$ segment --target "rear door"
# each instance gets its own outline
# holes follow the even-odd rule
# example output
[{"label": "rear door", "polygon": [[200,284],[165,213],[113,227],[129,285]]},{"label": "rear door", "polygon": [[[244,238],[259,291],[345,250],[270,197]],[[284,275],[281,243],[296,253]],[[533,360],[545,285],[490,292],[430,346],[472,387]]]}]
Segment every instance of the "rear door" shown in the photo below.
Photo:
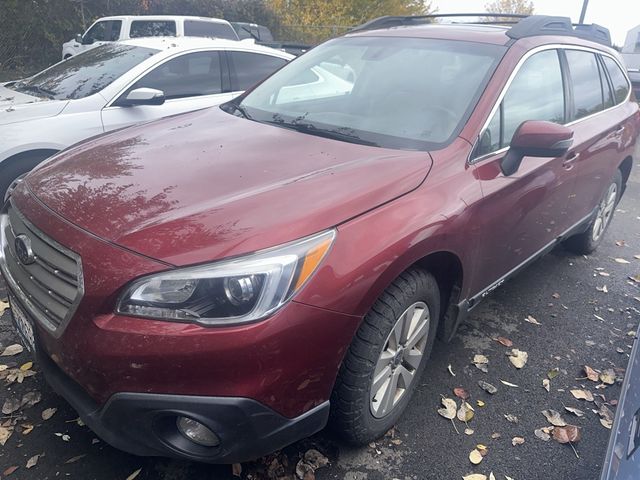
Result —
[{"label": "rear door", "polygon": [[629,118],[624,108],[619,108],[628,98],[630,86],[618,63],[610,57],[584,50],[566,49],[564,53],[572,92],[571,98],[570,125],[574,132],[574,143],[569,155],[574,159],[577,182],[576,191],[569,208],[573,222],[577,222],[590,215],[599,203],[617,168],[624,159],[632,137],[633,126],[627,124]]},{"label": "rear door", "polygon": [[[102,111],[104,130],[108,131],[136,123],[148,121],[221,104],[232,99],[233,95],[229,91],[227,70],[220,51],[200,51],[183,54],[172,58],[155,67],[132,85]],[[118,100],[124,99],[131,90],[144,87],[151,88],[163,91],[166,99],[163,105],[121,106]]]},{"label": "rear door", "polygon": [[553,48],[533,54],[523,62],[510,83],[494,114],[481,134],[481,138],[471,161],[476,167],[476,174],[482,189],[483,240],[479,250],[477,267],[481,279],[475,287],[490,286],[554,241],[570,224],[566,210],[574,188],[575,179],[572,171],[565,168],[565,158],[549,158],[525,157],[518,171],[509,177],[501,174],[500,163],[508,149],[512,136],[521,123],[528,120],[543,120],[564,124],[567,113],[563,73],[561,68],[559,52]]}]

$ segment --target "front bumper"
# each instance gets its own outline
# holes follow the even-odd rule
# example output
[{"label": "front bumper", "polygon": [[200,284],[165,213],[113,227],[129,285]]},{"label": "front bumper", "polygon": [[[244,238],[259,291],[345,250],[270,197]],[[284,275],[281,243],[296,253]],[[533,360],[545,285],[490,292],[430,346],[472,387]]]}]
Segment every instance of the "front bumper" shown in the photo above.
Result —
[{"label": "front bumper", "polygon": [[[81,387],[59,369],[48,356],[38,349],[37,361],[49,384],[76,409],[81,419],[102,439],[114,447],[135,455],[146,456],[165,456],[211,463],[240,463],[258,458],[320,431],[326,424],[329,412],[329,401],[325,402],[295,418],[286,418],[255,400],[233,397],[217,397],[136,393],[116,393],[101,407],[89,397]],[[175,421],[178,416],[186,416],[202,423],[218,435],[221,441],[219,447],[202,447],[186,440],[177,430]]]}]

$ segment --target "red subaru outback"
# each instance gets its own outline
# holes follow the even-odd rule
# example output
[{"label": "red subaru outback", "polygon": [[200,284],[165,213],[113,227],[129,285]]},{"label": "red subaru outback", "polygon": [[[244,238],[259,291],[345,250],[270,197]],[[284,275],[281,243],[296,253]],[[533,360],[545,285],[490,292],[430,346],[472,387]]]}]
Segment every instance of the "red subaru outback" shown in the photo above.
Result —
[{"label": "red subaru outback", "polygon": [[8,285],[15,324],[52,386],[76,408],[85,422],[108,443],[135,454],[176,456],[209,462],[234,462],[255,458],[320,430],[329,422],[350,441],[362,443],[378,437],[394,424],[406,407],[438,334],[448,340],[470,309],[513,274],[560,242],[585,255],[600,244],[628,180],[640,125],[640,114],[618,56],[608,45],[608,31],[596,26],[574,28],[567,18],[531,16],[511,28],[473,25],[419,25],[374,29],[378,26],[414,23],[414,19],[384,19],[311,50],[232,103],[112,133],[66,150],[31,173],[12,193],[1,216],[1,270]]}]

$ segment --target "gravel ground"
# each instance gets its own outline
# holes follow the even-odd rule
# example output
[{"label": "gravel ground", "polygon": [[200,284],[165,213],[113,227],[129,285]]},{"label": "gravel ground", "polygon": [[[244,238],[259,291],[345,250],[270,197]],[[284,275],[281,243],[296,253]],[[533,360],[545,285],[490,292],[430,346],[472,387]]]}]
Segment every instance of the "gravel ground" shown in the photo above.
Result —
[{"label": "gravel ground", "polygon": [[[354,449],[341,444],[324,432],[292,446],[280,454],[243,466],[243,478],[269,478],[266,471],[291,471],[301,454],[314,447],[328,457],[330,465],[315,472],[318,479],[359,480],[396,479],[460,479],[466,474],[495,472],[496,478],[531,479],[597,479],[602,465],[610,431],[603,427],[594,411],[595,405],[572,397],[568,390],[586,388],[610,401],[618,399],[620,383],[603,388],[582,378],[584,364],[600,370],[613,369],[622,378],[633,340],[626,332],[636,329],[640,320],[640,284],[629,283],[628,276],[640,274],[640,234],[640,165],[636,165],[627,191],[604,242],[596,255],[576,258],[559,247],[498,290],[471,314],[452,343],[436,345],[432,360],[407,411],[392,435],[364,448]],[[0,450],[0,473],[13,466],[19,467],[6,477],[13,479],[41,479],[68,478],[105,480],[126,479],[136,471],[138,480],[233,479],[231,466],[208,466],[164,459],[139,458],[118,451],[101,442],[85,427],[77,424],[75,412],[47,386],[40,374],[16,384],[0,387],[0,401],[32,391],[42,392],[42,401],[25,411],[12,436]],[[540,411],[547,409],[559,410],[566,421],[581,427],[582,439],[575,444],[576,453],[569,446],[535,438],[533,430],[549,425]],[[470,401],[475,407],[475,418],[468,423],[474,435],[464,435],[465,425],[456,420],[457,435],[451,422],[437,415],[442,394],[453,398],[454,387],[464,387],[471,395]],[[510,339],[516,348],[528,352],[528,363],[519,371],[512,366],[505,354],[509,349],[494,340],[498,335]],[[0,319],[0,343],[3,347],[16,341],[7,311]],[[487,445],[488,453],[479,466],[472,465],[467,457],[477,444]],[[488,356],[488,373],[483,373],[470,363],[475,353]],[[0,363],[16,367],[30,360],[26,352],[13,357],[4,357]],[[480,379],[492,383],[499,391],[491,396],[477,386]],[[549,370],[560,369],[547,392],[541,385]],[[565,405],[582,409],[585,414],[581,419],[563,410]],[[40,418],[44,408],[58,408],[54,416],[45,422]],[[35,467],[26,469],[27,459],[42,453]],[[524,437],[524,445],[512,446],[512,437]],[[34,424],[34,429],[24,436],[22,424]],[[518,416],[518,423],[507,422],[505,414]],[[524,321],[531,314],[541,325]],[[626,258],[631,264],[616,263],[614,258]],[[517,384],[518,388],[502,385],[501,380]],[[7,296],[0,282],[0,300]],[[477,399],[485,402],[485,407],[477,407]],[[606,285],[608,293],[597,290]],[[449,374],[448,365],[457,376]]]}]

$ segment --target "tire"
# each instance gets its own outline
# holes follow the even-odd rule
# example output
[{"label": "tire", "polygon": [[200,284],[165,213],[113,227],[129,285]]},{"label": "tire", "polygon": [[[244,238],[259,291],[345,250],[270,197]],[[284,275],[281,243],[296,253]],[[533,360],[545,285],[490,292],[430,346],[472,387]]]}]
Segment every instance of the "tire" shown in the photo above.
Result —
[{"label": "tire", "polygon": [[7,160],[3,163],[0,163],[0,205],[4,202],[7,191],[17,179],[24,176],[51,155],[37,155],[27,156],[25,155]]},{"label": "tire", "polygon": [[[434,344],[440,312],[440,294],[437,282],[431,274],[419,269],[411,268],[398,277],[381,295],[366,315],[353,340],[341,366],[331,398],[330,427],[339,435],[350,443],[363,445],[385,434],[398,421],[409,401],[423,371]],[[408,329],[399,343],[409,346],[419,338],[415,347],[403,349],[397,347],[397,335],[400,331],[399,325],[403,318],[412,320],[404,323]],[[397,389],[392,390],[388,388],[397,377]],[[423,336],[411,334],[419,331],[423,332]],[[395,391],[393,396],[384,393]]]},{"label": "tire", "polygon": [[591,222],[585,232],[573,236],[569,238],[564,242],[564,246],[570,251],[582,255],[586,255],[594,252],[602,241],[614,215],[615,209],[621,197],[622,191],[622,174],[620,170],[616,170],[616,173],[598,206],[596,216]]}]

